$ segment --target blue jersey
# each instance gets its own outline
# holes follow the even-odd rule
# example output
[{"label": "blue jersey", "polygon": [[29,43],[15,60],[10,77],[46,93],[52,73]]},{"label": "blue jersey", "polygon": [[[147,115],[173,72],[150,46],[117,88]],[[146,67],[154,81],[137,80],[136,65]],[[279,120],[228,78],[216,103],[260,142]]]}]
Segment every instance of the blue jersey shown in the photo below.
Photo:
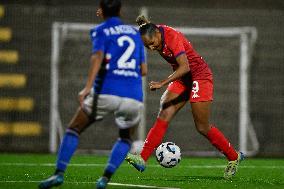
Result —
[{"label": "blue jersey", "polygon": [[108,94],[135,99],[142,102],[143,100],[141,68],[141,64],[145,63],[144,46],[139,32],[133,27],[129,25],[125,25],[119,17],[111,17],[101,24],[94,28],[90,31],[93,47],[92,52],[103,51],[104,54],[103,67],[98,74],[94,83],[94,89],[97,94]]}]

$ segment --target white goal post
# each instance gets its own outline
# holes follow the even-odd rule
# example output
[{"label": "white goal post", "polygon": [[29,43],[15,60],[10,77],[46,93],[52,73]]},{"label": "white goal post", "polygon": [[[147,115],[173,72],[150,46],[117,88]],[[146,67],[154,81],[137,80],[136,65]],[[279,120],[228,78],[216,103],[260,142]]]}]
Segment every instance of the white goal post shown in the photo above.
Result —
[{"label": "white goal post", "polygon": [[[239,55],[240,53],[239,68],[239,126],[239,150],[243,152],[248,156],[252,156],[258,153],[259,147],[258,140],[255,131],[251,122],[249,106],[249,71],[252,60],[252,56],[257,38],[257,30],[253,27],[236,27],[214,28],[203,28],[181,27],[173,27],[187,35],[207,36],[228,37],[238,37],[240,42]],[[81,23],[54,22],[52,26],[51,65],[51,81],[50,92],[51,96],[50,101],[50,118],[49,149],[51,153],[55,153],[57,151],[58,143],[58,139],[62,139],[63,133],[63,129],[60,116],[58,98],[59,100],[59,65],[61,45],[68,30],[88,31],[97,24]],[[146,123],[145,110],[143,111],[144,118],[140,127],[139,134],[140,132],[139,139],[144,141],[145,137]],[[252,145],[252,149],[248,150],[248,139]],[[202,153],[202,154],[209,155],[213,153]]]}]

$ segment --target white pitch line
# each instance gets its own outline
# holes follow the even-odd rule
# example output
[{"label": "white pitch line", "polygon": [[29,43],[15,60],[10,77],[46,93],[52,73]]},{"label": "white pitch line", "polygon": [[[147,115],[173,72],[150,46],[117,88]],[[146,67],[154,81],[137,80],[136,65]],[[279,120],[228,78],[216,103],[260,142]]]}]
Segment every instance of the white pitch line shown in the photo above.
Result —
[{"label": "white pitch line", "polygon": [[[109,184],[108,182],[108,185],[117,186],[133,187],[138,188],[143,188],[160,189],[180,189],[180,188],[164,187],[153,186],[145,185],[140,185],[128,184],[118,183],[114,183],[110,182]],[[0,183],[38,183],[41,181],[12,181],[14,180],[6,181],[1,181],[0,179]],[[66,181],[63,183],[76,184],[94,184],[97,182],[78,182]]]},{"label": "white pitch line", "polygon": [[[20,166],[25,167],[23,166],[30,167],[38,166],[49,167],[55,167],[55,164],[53,163],[40,163],[42,164],[34,163],[0,163],[0,166]],[[227,166],[223,165],[191,165],[185,166],[179,165],[178,167],[186,168],[201,169],[205,168],[209,169],[224,168]],[[240,165],[240,168],[255,169],[284,169],[284,166],[252,166],[254,165],[248,166],[244,165]],[[70,164],[67,166],[74,167],[105,167],[105,164]],[[147,167],[160,167],[160,165],[147,165]],[[122,167],[126,167],[128,165],[122,165]]]},{"label": "white pitch line", "polygon": [[145,188],[160,189],[181,189],[179,188],[164,187],[151,186],[145,185],[140,185],[128,184],[114,183],[108,183],[109,185],[118,186],[125,186],[130,187],[141,188]]}]

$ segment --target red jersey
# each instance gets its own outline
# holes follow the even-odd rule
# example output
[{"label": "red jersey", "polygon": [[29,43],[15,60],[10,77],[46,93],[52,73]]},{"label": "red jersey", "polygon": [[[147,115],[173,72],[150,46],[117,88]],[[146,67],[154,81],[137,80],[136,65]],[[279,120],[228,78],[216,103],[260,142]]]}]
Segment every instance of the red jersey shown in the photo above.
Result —
[{"label": "red jersey", "polygon": [[[157,25],[162,35],[162,51],[158,53],[172,66],[173,70],[176,70],[178,66],[176,59],[178,56],[185,53],[187,57],[189,66],[190,67],[190,71],[189,75],[187,74],[186,78],[190,77],[191,80],[206,79],[212,79],[212,73],[210,69],[206,63],[202,58],[193,48],[191,44],[185,37],[183,34],[168,26],[164,25]],[[184,81],[185,77],[185,75],[182,80]]]}]

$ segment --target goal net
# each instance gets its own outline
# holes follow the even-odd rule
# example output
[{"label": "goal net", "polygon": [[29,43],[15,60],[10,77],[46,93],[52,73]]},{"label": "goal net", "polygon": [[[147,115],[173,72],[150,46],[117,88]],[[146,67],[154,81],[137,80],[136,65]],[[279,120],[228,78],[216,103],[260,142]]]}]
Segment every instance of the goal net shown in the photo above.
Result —
[{"label": "goal net", "polygon": [[[256,28],[250,27],[222,28],[204,28],[176,27],[176,29],[184,33],[196,49],[203,57],[212,69],[214,77],[214,98],[212,109],[211,122],[216,124],[230,140],[233,145],[247,155],[255,155],[258,151],[258,141],[253,126],[250,121],[249,106],[249,85],[250,67],[254,46],[257,36]],[[89,36],[89,30],[97,24],[69,23],[63,23],[55,22],[52,28],[51,83],[50,134],[50,152],[56,152],[59,143],[64,131],[78,106],[77,95],[84,85],[86,80],[89,67],[89,60],[91,53],[91,44]],[[179,145],[183,154],[194,155],[218,155],[218,152],[201,136],[196,131],[191,114],[190,104],[189,104],[178,113],[176,117],[171,123],[164,141],[172,141]],[[102,121],[95,123],[82,134],[80,141],[79,150],[93,152],[93,151],[101,153],[110,151],[113,143],[118,137],[118,131],[111,114]],[[163,91],[150,92],[146,88],[144,91],[146,95],[144,117],[139,129],[136,140],[145,140],[145,134],[151,127],[156,117],[159,107],[159,100]],[[148,80],[159,80],[164,78],[169,74],[171,69],[167,63],[154,53],[149,53],[147,58],[149,69]]]}]

